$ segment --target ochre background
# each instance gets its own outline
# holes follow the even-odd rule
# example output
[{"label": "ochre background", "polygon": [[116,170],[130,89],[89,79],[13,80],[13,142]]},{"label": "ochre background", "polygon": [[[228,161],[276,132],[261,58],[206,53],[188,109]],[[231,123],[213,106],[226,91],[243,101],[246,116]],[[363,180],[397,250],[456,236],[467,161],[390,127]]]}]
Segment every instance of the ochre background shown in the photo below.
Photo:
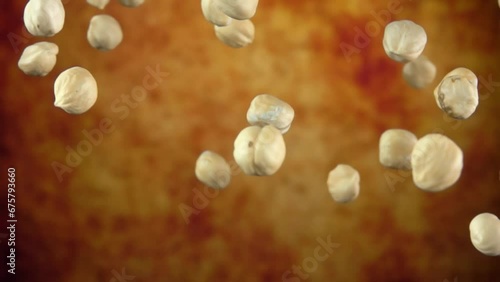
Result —
[{"label": "ochre background", "polygon": [[[422,91],[412,90],[401,77],[402,65],[387,58],[382,47],[383,26],[368,44],[347,61],[338,45],[343,42],[354,45],[355,26],[362,29],[375,18],[370,13],[386,10],[389,1],[290,1],[262,0],[253,20],[257,34],[253,44],[243,49],[231,49],[217,40],[212,27],[202,16],[199,1],[148,0],[141,8],[126,9],[113,0],[104,12],[115,16],[123,26],[124,40],[117,49],[104,53],[91,48],[85,39],[89,18],[102,12],[80,0],[66,0],[66,24],[61,33],[49,39],[27,37],[21,20],[25,1],[1,1],[1,50],[1,171],[2,187],[6,187],[7,167],[17,168],[17,281],[110,282],[123,269],[137,281],[281,281],[282,274],[312,255],[319,237],[341,245],[309,275],[307,281],[500,281],[500,258],[482,255],[470,244],[468,224],[477,213],[490,212],[500,216],[500,125],[497,120],[500,110],[500,76],[499,53],[500,10],[497,1],[402,1],[402,11],[390,19],[410,19],[425,27],[429,38],[425,53],[439,69],[434,84]],[[264,93],[275,95],[293,105],[296,115],[290,131],[285,136],[287,155],[281,170],[271,177],[250,177],[234,171],[232,182],[186,223],[178,207],[182,204],[193,207],[194,191],[207,190],[194,176],[194,163],[202,150],[214,150],[232,162],[233,140],[246,124],[246,111],[253,96]],[[427,193],[415,187],[410,175],[382,168],[378,161],[378,138],[388,128],[405,128],[420,136],[433,132],[444,132],[464,150],[464,170],[458,183],[442,193]],[[472,69],[484,83],[490,77],[497,86],[480,86],[481,102],[471,119],[459,122],[446,118],[436,105],[431,92],[444,75],[459,65]],[[53,82],[59,73],[75,64],[91,70],[99,84],[99,97],[94,107],[85,114],[73,116],[53,106]],[[27,77],[16,66],[24,47],[42,40],[58,43],[60,51],[55,69],[46,77]],[[344,205],[335,203],[327,192],[326,181],[328,172],[341,162],[357,167],[361,176],[361,194],[355,202]],[[81,131],[94,129],[107,117],[115,127],[60,183],[50,164],[65,161],[67,145],[74,149],[85,137]],[[157,89],[152,90],[122,121],[110,105],[142,84],[148,66],[170,73]],[[6,215],[6,191],[0,193],[2,222]]]}]

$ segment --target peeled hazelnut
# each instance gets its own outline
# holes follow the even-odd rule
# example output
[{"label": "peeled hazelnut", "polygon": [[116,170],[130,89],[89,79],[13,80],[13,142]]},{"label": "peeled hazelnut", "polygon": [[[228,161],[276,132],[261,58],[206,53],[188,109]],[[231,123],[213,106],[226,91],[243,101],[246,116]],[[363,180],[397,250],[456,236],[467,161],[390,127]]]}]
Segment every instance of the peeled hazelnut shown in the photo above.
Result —
[{"label": "peeled hazelnut", "polygon": [[123,6],[133,8],[142,5],[145,1],[146,0],[119,0],[119,1]]},{"label": "peeled hazelnut", "polygon": [[500,256],[500,221],[498,217],[493,214],[489,213],[481,213],[472,219],[469,226],[470,234],[471,241],[475,248],[482,253],[489,256]]},{"label": "peeled hazelnut", "polygon": [[217,154],[211,151],[204,151],[199,157],[196,162],[195,173],[197,178],[206,185],[215,189],[221,189],[226,187],[230,184],[231,174],[230,167],[224,158]]},{"label": "peeled hazelnut", "polygon": [[238,20],[244,20],[252,18],[255,15],[259,0],[213,0],[217,2],[218,6],[223,13],[232,18]]},{"label": "peeled hazelnut", "polygon": [[436,73],[436,68],[434,64],[425,56],[421,54],[416,60],[408,62],[404,65],[403,70],[403,77],[411,87],[418,89],[424,88],[430,84],[435,79]]},{"label": "peeled hazelnut", "polygon": [[360,189],[360,176],[357,170],[352,167],[348,165],[343,164],[339,164],[332,170],[330,172],[328,176],[327,184],[329,192],[335,201],[341,203],[345,203],[350,202],[354,200],[358,197]]},{"label": "peeled hazelnut", "polygon": [[213,24],[217,26],[224,26],[228,25],[231,21],[232,19],[221,11],[217,5],[217,0],[201,0],[201,4],[202,12],[206,20]]},{"label": "peeled hazelnut", "polygon": [[61,31],[64,25],[65,17],[65,11],[61,0],[30,0],[26,5],[24,11],[24,23],[29,33],[35,36],[51,37]]},{"label": "peeled hazelnut", "polygon": [[383,42],[384,49],[387,55],[392,59],[399,62],[411,61],[417,59],[424,50],[427,40],[426,32],[420,25],[408,20],[403,20],[399,21],[394,21],[388,24],[385,28]]},{"label": "peeled hazelnut", "polygon": [[253,99],[247,112],[247,121],[252,125],[264,126],[265,125],[272,125],[276,128],[281,131],[282,134],[286,133],[289,129],[294,117],[294,110],[289,104],[271,95],[266,94],[262,94],[257,96]]},{"label": "peeled hazelnut", "polygon": [[474,73],[468,69],[464,68],[457,68],[446,75],[434,91],[434,96],[439,107],[449,116],[456,119],[465,119],[471,116],[477,108],[479,102],[478,87],[478,80]]},{"label": "peeled hazelnut", "polygon": [[413,148],[417,141],[417,137],[412,133],[406,130],[400,129],[388,129],[381,135],[379,145],[379,159],[381,164],[385,167],[393,169],[406,170],[411,170],[411,156]]},{"label": "peeled hazelnut", "polygon": [[25,48],[18,62],[18,66],[25,74],[33,76],[45,76],[52,70],[55,65],[57,60],[56,56],[58,53],[59,49],[57,45],[53,43],[47,42],[39,42]]},{"label": "peeled hazelnut", "polygon": [[253,23],[249,20],[233,20],[226,26],[214,26],[216,37],[221,41],[227,45],[234,48],[239,48],[244,47],[248,45],[253,42],[254,38],[255,29]]},{"label": "peeled hazelnut", "polygon": [[441,134],[428,134],[418,140],[413,149],[411,157],[413,180],[416,186],[423,190],[433,192],[438,192],[446,189],[453,185],[460,177],[463,165],[463,154],[461,149],[449,138]]},{"label": "peeled hazelnut", "polygon": [[284,160],[286,152],[285,142],[279,130],[270,125],[262,127],[256,126],[251,126],[244,129],[240,132],[235,141],[233,155],[236,162],[245,174],[262,176],[274,174],[281,166]]},{"label": "peeled hazelnut", "polygon": [[107,6],[110,0],[86,0],[88,4],[102,10],[103,9]]},{"label": "peeled hazelnut", "polygon": [[107,15],[96,15],[91,19],[87,33],[87,38],[90,45],[97,49],[106,51],[111,50],[118,46],[121,42],[123,38],[123,35],[121,27],[117,20],[111,16]]},{"label": "peeled hazelnut", "polygon": [[62,72],[56,79],[54,85],[54,89],[55,99],[54,106],[58,107],[71,114],[82,114],[91,108],[96,101],[98,93],[97,84],[91,73],[87,70],[81,67],[72,67]]}]

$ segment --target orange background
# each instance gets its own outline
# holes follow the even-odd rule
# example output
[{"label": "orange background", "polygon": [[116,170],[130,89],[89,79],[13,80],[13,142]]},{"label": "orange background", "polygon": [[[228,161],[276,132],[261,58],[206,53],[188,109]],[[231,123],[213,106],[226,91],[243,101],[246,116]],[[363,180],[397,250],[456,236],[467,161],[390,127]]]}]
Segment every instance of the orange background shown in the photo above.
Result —
[{"label": "orange background", "polygon": [[[470,244],[468,224],[477,213],[490,212],[500,216],[500,125],[497,118],[500,111],[500,75],[499,52],[500,11],[497,1],[402,1],[400,13],[391,15],[391,20],[410,19],[424,27],[429,39],[424,53],[436,64],[439,73],[431,86],[421,91],[411,89],[401,77],[402,65],[387,58],[382,47],[383,26],[377,25],[372,14],[387,10],[389,1],[290,1],[262,0],[253,20],[257,33],[253,44],[243,49],[231,49],[217,40],[212,27],[202,16],[199,1],[148,1],[137,9],[123,8],[115,0],[103,11],[117,18],[124,31],[124,41],[111,53],[93,50],[86,40],[86,30],[91,17],[102,12],[80,0],[67,0],[65,28],[50,39],[27,37],[21,20],[25,1],[2,1],[0,19],[2,35],[0,93],[2,183],[6,183],[7,167],[16,167],[17,281],[110,282],[123,269],[137,281],[281,281],[283,273],[311,259],[320,237],[341,245],[308,274],[307,281],[498,281],[500,277],[500,258],[482,255]],[[203,150],[212,150],[232,161],[233,140],[246,125],[246,111],[253,96],[264,93],[275,95],[293,105],[296,116],[290,131],[284,136],[288,151],[284,165],[271,177],[249,177],[235,170],[230,186],[213,198],[186,222],[179,208],[182,204],[193,207],[194,191],[209,191],[194,176],[195,160]],[[378,161],[378,138],[388,128],[405,128],[420,137],[438,130],[453,139],[464,151],[464,170],[458,183],[442,193],[427,193],[415,187],[409,174],[382,168]],[[435,103],[432,91],[446,73],[459,66],[470,68],[480,79],[480,103],[475,113],[464,122],[447,119]],[[91,70],[99,86],[99,97],[93,108],[83,115],[70,115],[53,106],[53,82],[59,73],[75,64]],[[27,77],[16,67],[23,48],[44,39],[58,44],[60,50],[55,68],[47,77]],[[345,205],[334,203],[325,186],[328,172],[341,162],[357,167],[361,176],[361,194],[355,202]],[[65,163],[67,145],[74,150],[86,138],[81,131],[97,129],[102,119],[111,120],[115,128],[59,182],[51,163]],[[141,84],[149,66],[170,74],[158,85],[123,118],[112,107]],[[362,29],[371,22],[375,33],[368,45],[346,59],[339,46],[342,42],[354,45],[355,27]],[[0,208],[5,223],[7,194],[2,188]],[[487,80],[497,81],[495,86],[483,86]],[[302,281],[293,274],[288,281]]]}]

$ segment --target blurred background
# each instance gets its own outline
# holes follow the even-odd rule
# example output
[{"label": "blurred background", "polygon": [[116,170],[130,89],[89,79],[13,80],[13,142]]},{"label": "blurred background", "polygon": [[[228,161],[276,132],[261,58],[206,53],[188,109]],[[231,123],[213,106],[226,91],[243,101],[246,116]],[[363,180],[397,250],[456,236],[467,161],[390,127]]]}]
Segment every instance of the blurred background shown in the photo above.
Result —
[{"label": "blurred background", "polygon": [[[1,1],[0,23],[1,40],[0,111],[2,126],[0,149],[3,188],[7,186],[7,167],[16,168],[16,281],[89,282],[166,281],[500,281],[500,258],[482,255],[471,245],[468,226],[471,218],[486,211],[500,216],[500,52],[500,10],[496,0],[480,1],[337,1],[261,0],[254,19],[256,34],[254,43],[243,49],[229,48],[216,39],[212,25],[203,18],[199,1],[147,1],[137,9],[125,8],[114,0],[102,12],[81,0],[65,0],[66,20],[63,31],[51,38],[35,38],[26,32],[22,19],[25,1]],[[382,132],[393,127],[407,129],[419,136],[440,131],[456,142],[464,151],[464,167],[460,180],[448,190],[432,194],[416,188],[409,173],[382,168],[378,161],[378,140]],[[251,177],[239,172],[232,159],[233,140],[246,125],[246,112],[254,95],[268,93],[287,101],[295,110],[295,120],[285,138],[288,154],[280,170],[271,177]],[[381,45],[386,20],[411,19],[425,28],[429,39],[424,52],[437,66],[438,73],[432,85],[420,92],[409,87],[401,76],[402,65],[387,58]],[[456,67],[468,67],[479,77],[480,104],[468,120],[456,121],[446,117],[436,104],[432,92],[443,76]],[[70,115],[54,106],[53,83],[59,72],[76,65],[87,68],[97,80],[100,94],[94,107],[83,115]],[[194,176],[195,161],[203,150],[215,150],[234,165],[231,185],[219,192],[204,187]],[[58,62],[47,77],[28,77],[18,69],[17,62],[25,46],[44,40],[59,44]],[[85,38],[91,16],[107,12],[121,22],[125,40],[112,52],[94,50]],[[354,166],[361,174],[360,198],[349,204],[335,204],[326,187],[328,172],[341,162]],[[157,73],[157,85],[143,95],[135,94],[152,73]],[[7,191],[2,189],[0,202],[2,227],[6,218]],[[349,46],[353,53],[346,53],[341,46]],[[0,279],[9,281],[3,268]],[[91,132],[103,138],[88,139]],[[6,267],[6,255],[2,255],[2,268]],[[5,236],[0,244],[6,252]],[[365,33],[364,42],[355,36]]]}]

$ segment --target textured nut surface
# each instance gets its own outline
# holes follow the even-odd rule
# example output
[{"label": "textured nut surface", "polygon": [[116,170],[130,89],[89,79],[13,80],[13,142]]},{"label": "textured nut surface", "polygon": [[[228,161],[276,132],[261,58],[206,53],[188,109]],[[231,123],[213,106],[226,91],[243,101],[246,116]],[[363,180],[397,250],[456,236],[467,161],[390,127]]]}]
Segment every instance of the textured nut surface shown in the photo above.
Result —
[{"label": "textured nut surface", "polygon": [[475,111],[479,103],[478,84],[478,80],[475,74],[467,68],[457,68],[446,75],[434,91],[434,95],[437,105],[449,116],[456,119],[465,119],[471,116]]},{"label": "textured nut surface", "polygon": [[232,19],[221,11],[217,4],[217,0],[201,0],[201,4],[202,12],[206,20],[213,24],[217,26],[224,26],[228,25],[231,21]]},{"label": "textured nut surface", "polygon": [[64,25],[65,17],[65,11],[61,0],[30,0],[26,5],[24,11],[24,23],[29,33],[35,36],[51,37],[61,31]]},{"label": "textured nut surface", "polygon": [[255,15],[259,0],[213,0],[216,1],[219,8],[223,13],[230,17],[234,19],[240,20],[244,20],[252,18]]},{"label": "textured nut surface", "polygon": [[403,170],[411,170],[411,156],[413,148],[417,141],[417,137],[409,131],[401,129],[388,129],[381,135],[379,143],[379,161],[384,167]]},{"label": "textured nut surface", "polygon": [[402,20],[398,21],[394,21],[388,24],[385,28],[383,40],[383,46],[386,53],[390,58],[396,61],[401,62],[411,61],[417,59],[424,50],[427,40],[427,36],[425,30],[420,25],[408,20]]},{"label": "textured nut surface", "polygon": [[358,171],[352,167],[348,165],[342,164],[338,164],[334,169],[330,171],[327,181],[328,190],[331,195],[336,202],[343,203],[351,202],[357,198],[359,194],[360,188],[359,181],[360,183],[360,177]]},{"label": "textured nut surface", "polygon": [[284,140],[279,130],[272,126],[268,125],[263,127],[255,126],[251,126],[246,128],[241,131],[235,140],[233,155],[236,162],[246,175],[257,175],[262,176],[274,174],[281,166],[285,158],[286,149]]},{"label": "textured nut surface", "polygon": [[247,121],[252,125],[264,126],[267,125],[272,125],[282,132],[282,134],[286,133],[290,127],[294,117],[294,110],[290,105],[276,97],[266,94],[262,94],[256,96],[251,102],[250,106],[247,112]]},{"label": "textured nut surface", "polygon": [[225,188],[229,185],[231,178],[231,172],[230,167],[226,160],[218,154],[214,152],[210,151],[204,151],[198,158],[196,162],[195,173],[198,180],[202,182],[206,185],[212,188],[219,189]]},{"label": "textured nut surface", "polygon": [[226,26],[214,26],[216,36],[218,39],[227,45],[234,48],[239,48],[247,46],[253,42],[254,38],[255,29],[253,23],[249,20],[233,20]]},{"label": "textured nut surface", "polygon": [[415,60],[408,62],[404,65],[403,70],[403,76],[407,83],[412,87],[418,89],[424,88],[430,84],[435,79],[436,73],[436,67],[426,56],[422,55]]},{"label": "textured nut surface", "polygon": [[414,146],[411,157],[413,180],[416,186],[423,190],[433,192],[441,191],[453,185],[460,177],[463,165],[463,154],[461,149],[449,138],[441,134],[432,133],[420,138]]},{"label": "textured nut surface", "polygon": [[108,4],[110,0],[86,0],[88,4],[95,7],[99,9],[104,9]]},{"label": "textured nut surface", "polygon": [[97,49],[106,51],[111,50],[117,47],[121,42],[123,38],[123,33],[121,27],[119,23],[116,19],[111,16],[107,15],[96,15],[91,19],[87,33],[87,38],[90,45]]},{"label": "textured nut surface", "polygon": [[141,5],[146,1],[144,0],[119,0],[119,1],[123,6],[127,7],[131,7],[131,8],[140,6]]},{"label": "textured nut surface", "polygon": [[18,66],[25,74],[33,76],[45,76],[52,70],[55,65],[57,60],[56,56],[60,50],[56,44],[48,42],[39,42],[25,48],[18,62]]},{"label": "textured nut surface", "polygon": [[93,106],[96,101],[98,93],[97,84],[91,73],[87,70],[81,67],[75,66],[64,71],[55,79],[54,88],[55,99],[54,106],[58,107],[71,114],[81,114],[89,110]]},{"label": "textured nut surface", "polygon": [[500,221],[498,217],[493,214],[489,213],[481,213],[473,218],[469,226],[471,242],[477,250],[486,255],[493,256],[500,256]]}]

